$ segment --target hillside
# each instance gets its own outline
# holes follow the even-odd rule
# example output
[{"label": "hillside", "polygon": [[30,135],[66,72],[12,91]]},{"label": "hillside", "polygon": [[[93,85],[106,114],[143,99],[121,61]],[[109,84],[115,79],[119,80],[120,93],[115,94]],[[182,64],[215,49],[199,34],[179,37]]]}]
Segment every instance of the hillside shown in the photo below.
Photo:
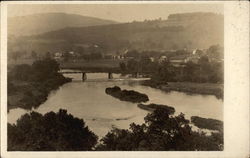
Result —
[{"label": "hillside", "polygon": [[110,20],[108,20],[100,19],[91,17],[83,16],[75,14],[57,13],[43,13],[39,14],[35,14],[31,15],[14,17],[10,17],[8,20],[8,30],[9,35],[13,35],[17,36],[24,35],[30,35],[39,34],[51,31],[57,30],[68,27],[78,27],[93,26],[100,25],[113,24],[118,23]]},{"label": "hillside", "polygon": [[29,52],[33,50],[37,52],[45,52],[68,51],[73,49],[76,47],[81,47],[84,49],[92,45],[96,45],[104,52],[115,52],[126,49],[133,49],[144,50],[148,49],[153,50],[160,50],[181,49],[185,48],[190,49],[199,48],[203,49],[215,44],[219,44],[223,46],[223,36],[224,24],[223,15],[221,15],[210,13],[188,13],[184,14],[173,14],[169,16],[167,20],[163,20],[159,19],[151,21],[137,22],[99,26],[79,27],[70,27],[33,36],[30,36],[16,40],[9,41],[10,45],[9,50],[24,50]]}]

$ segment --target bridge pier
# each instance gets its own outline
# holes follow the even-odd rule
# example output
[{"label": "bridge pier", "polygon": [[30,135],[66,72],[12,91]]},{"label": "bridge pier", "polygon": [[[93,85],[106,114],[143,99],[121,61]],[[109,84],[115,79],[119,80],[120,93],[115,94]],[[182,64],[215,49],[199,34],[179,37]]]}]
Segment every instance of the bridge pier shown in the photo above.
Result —
[{"label": "bridge pier", "polygon": [[82,72],[82,81],[85,81],[87,78],[87,76],[85,72]]},{"label": "bridge pier", "polygon": [[138,78],[139,76],[139,72],[135,72],[133,75],[133,77]]},{"label": "bridge pier", "polygon": [[108,75],[108,79],[113,79],[113,76],[111,72],[109,72]]}]

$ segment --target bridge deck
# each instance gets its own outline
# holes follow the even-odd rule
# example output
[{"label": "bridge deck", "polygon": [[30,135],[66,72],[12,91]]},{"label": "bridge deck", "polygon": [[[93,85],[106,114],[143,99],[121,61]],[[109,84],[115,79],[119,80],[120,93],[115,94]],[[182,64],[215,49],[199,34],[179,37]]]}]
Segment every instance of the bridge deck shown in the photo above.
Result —
[{"label": "bridge deck", "polygon": [[[122,73],[120,72],[98,72],[84,71],[60,71],[57,73],[67,74],[80,73]],[[151,72],[130,72],[130,74],[135,73],[153,73]]]},{"label": "bridge deck", "polygon": [[81,71],[83,72],[77,71],[73,71],[75,72],[70,71],[66,71],[64,72],[60,72],[58,73],[66,74],[79,73],[87,73],[89,72]]}]

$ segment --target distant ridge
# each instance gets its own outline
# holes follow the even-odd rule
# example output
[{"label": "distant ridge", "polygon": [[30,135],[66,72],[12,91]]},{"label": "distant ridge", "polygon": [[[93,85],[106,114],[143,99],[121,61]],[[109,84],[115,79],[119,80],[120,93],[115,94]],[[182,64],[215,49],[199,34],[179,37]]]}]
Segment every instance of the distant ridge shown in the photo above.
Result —
[{"label": "distant ridge", "polygon": [[81,27],[69,27],[32,36],[24,37],[14,40],[9,40],[9,50],[14,51],[21,50],[29,52],[33,50],[37,52],[45,52],[49,51],[52,52],[73,50],[77,47],[86,47],[96,45],[98,45],[103,53],[115,53],[120,51],[136,49],[140,51],[147,50],[153,50],[160,51],[164,50],[189,49],[204,49],[208,48],[212,45],[218,44],[222,46],[224,45],[224,18],[222,14],[208,13],[183,13],[181,14],[170,14],[167,20],[155,19],[157,20],[146,20],[142,22],[121,23],[117,24],[104,25]]},{"label": "distant ridge", "polygon": [[8,20],[8,31],[9,35],[19,36],[23,36],[39,34],[51,31],[53,31],[61,29],[68,27],[78,27],[95,26],[100,25],[115,24],[118,22],[92,17],[84,16],[76,14],[58,13],[60,12],[56,13],[42,13],[29,15],[13,17],[9,17]]}]

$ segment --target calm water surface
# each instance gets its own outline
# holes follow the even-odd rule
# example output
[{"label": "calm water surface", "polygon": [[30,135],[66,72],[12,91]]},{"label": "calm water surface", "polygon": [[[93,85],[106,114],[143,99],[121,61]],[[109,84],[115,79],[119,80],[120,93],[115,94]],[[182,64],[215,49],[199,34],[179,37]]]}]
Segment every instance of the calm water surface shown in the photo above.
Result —
[{"label": "calm water surface", "polygon": [[[108,80],[108,73],[87,73],[87,81],[83,82],[81,80],[81,74],[67,74],[65,76],[74,78],[73,81],[62,86],[57,90],[51,92],[46,102],[45,102],[36,109],[33,110],[43,114],[52,111],[57,112],[60,108],[65,109],[70,113],[75,116],[83,119],[92,131],[101,137],[103,136],[114,127],[128,129],[130,123],[134,122],[139,124],[144,122],[144,118],[148,112],[137,107],[137,104],[119,100],[105,93],[105,88],[117,85],[123,89],[134,90],[148,95],[149,99],[148,103],[164,104],[166,105],[173,106],[176,110],[176,114],[184,113],[186,118],[190,119],[191,116],[197,116],[222,120],[223,118],[223,101],[211,95],[189,95],[185,93],[172,91],[172,92],[167,93],[160,90],[140,85],[140,81],[135,79],[129,79],[125,76],[121,76],[118,74],[114,74],[114,80]],[[18,108],[16,109],[12,109],[8,114],[8,123],[15,123],[20,116],[28,112],[28,111]]]}]

